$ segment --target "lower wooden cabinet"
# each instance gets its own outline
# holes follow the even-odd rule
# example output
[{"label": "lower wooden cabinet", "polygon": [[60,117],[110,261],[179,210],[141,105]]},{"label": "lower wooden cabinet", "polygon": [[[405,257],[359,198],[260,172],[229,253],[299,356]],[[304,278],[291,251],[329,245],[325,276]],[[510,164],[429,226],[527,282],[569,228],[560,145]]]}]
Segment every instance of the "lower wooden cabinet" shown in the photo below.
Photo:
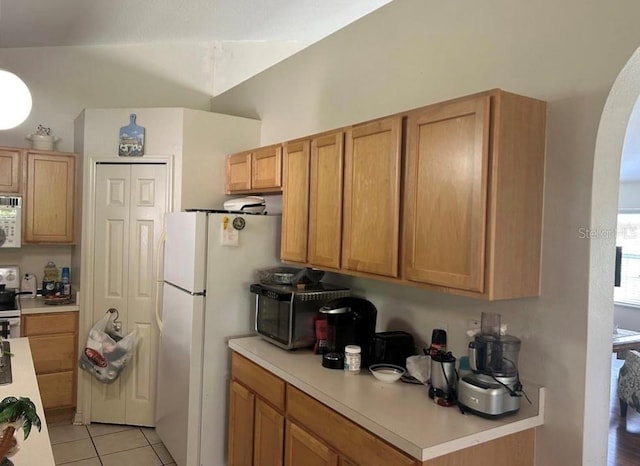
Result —
[{"label": "lower wooden cabinet", "polygon": [[230,388],[230,399],[228,432],[229,444],[228,466],[452,466],[473,464],[477,466],[534,466],[535,429],[530,429],[456,451],[443,456],[423,461],[413,458],[305,393],[282,380],[263,368],[234,352],[232,356],[232,378]]},{"label": "lower wooden cabinet", "polygon": [[[238,354],[232,353],[232,379],[230,387],[229,430],[229,453],[228,462],[230,466],[322,466],[347,466],[384,464],[391,466],[412,465],[417,464],[414,459],[392,447],[352,422]],[[285,407],[285,388],[287,402]]]},{"label": "lower wooden cabinet", "polygon": [[326,445],[304,430],[291,421],[287,421],[286,431],[285,454],[285,466],[292,466],[301,465],[310,466],[338,466],[338,455]]},{"label": "lower wooden cabinet", "polygon": [[400,466],[408,466],[416,464],[416,460],[401,452],[338,413],[291,385],[287,385],[287,416],[310,431],[339,452],[341,456],[356,461],[363,466],[377,464]]},{"label": "lower wooden cabinet", "polygon": [[232,381],[230,392],[229,446],[228,461],[230,466],[249,466],[253,465],[268,466],[282,466],[283,462],[284,434],[284,415],[278,411],[254,393],[236,381]]},{"label": "lower wooden cabinet", "polygon": [[254,464],[264,466],[277,466],[282,465],[283,453],[284,425],[284,416],[258,397],[255,402],[254,435]]},{"label": "lower wooden cabinet", "polygon": [[40,389],[42,402],[44,409],[70,408],[75,406],[74,393],[75,380],[73,371],[36,375]]},{"label": "lower wooden cabinet", "polygon": [[230,392],[228,462],[230,466],[274,466],[283,464],[284,436],[285,382],[274,375],[246,359],[234,353],[232,359],[232,378]]},{"label": "lower wooden cabinet", "polygon": [[253,464],[253,446],[254,442],[253,438],[254,424],[254,405],[255,395],[242,385],[232,380],[230,390],[228,440],[228,459],[229,465],[242,466],[249,466]]},{"label": "lower wooden cabinet", "polygon": [[29,338],[30,347],[43,405],[46,410],[70,409],[75,407],[76,401],[77,351],[77,336],[78,312],[61,312],[59,313],[31,314],[22,316],[21,329],[21,335]]}]

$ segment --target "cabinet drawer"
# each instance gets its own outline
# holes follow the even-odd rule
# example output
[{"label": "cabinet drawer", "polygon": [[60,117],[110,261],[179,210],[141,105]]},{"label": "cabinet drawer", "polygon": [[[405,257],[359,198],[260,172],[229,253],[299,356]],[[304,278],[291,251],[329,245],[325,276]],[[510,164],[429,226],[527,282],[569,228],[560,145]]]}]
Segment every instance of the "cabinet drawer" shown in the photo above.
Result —
[{"label": "cabinet drawer", "polygon": [[358,464],[367,465],[379,464],[384,465],[415,465],[415,460],[405,455],[375,436],[326,406],[293,387],[287,384],[287,412],[288,416],[303,425],[321,439],[348,458],[357,460]]},{"label": "cabinet drawer", "polygon": [[65,312],[63,313],[53,313],[28,315],[24,316],[22,332],[23,336],[43,335],[47,335],[63,333],[75,333],[77,326],[77,312]]},{"label": "cabinet drawer", "polygon": [[254,392],[280,410],[284,411],[285,404],[284,400],[285,392],[285,383],[279,378],[240,355],[234,352],[232,355],[232,377],[240,382],[249,388]]},{"label": "cabinet drawer", "polygon": [[76,362],[76,347],[74,334],[57,334],[59,335],[41,336],[33,336],[29,337],[30,348],[36,373],[41,374],[47,373],[73,370]]},{"label": "cabinet drawer", "polygon": [[45,409],[54,408],[70,407],[74,406],[74,371],[70,371],[59,373],[36,375],[43,406]]}]

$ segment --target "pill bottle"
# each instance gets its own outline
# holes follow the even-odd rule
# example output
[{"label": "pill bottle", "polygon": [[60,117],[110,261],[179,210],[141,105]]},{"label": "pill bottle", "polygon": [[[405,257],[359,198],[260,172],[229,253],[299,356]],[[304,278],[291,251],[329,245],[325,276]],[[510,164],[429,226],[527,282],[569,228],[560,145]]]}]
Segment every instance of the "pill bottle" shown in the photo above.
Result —
[{"label": "pill bottle", "polygon": [[354,345],[346,345],[345,348],[344,367],[344,371],[348,374],[359,374],[361,365],[361,350],[360,346]]}]

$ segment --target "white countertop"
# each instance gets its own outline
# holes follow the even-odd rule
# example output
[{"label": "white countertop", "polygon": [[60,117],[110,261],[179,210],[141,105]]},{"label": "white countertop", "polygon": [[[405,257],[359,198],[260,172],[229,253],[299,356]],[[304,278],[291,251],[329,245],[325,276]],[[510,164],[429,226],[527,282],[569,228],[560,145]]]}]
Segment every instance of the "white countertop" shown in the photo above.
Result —
[{"label": "white countertop", "polygon": [[39,296],[35,298],[20,296],[19,301],[20,308],[23,315],[60,312],[79,311],[79,304],[75,304],[79,301],[76,298],[76,303],[63,305],[49,305],[44,303],[44,298]]},{"label": "white countertop", "polygon": [[397,382],[390,384],[378,381],[365,369],[358,375],[348,375],[339,370],[322,368],[320,356],[308,350],[286,351],[257,337],[249,337],[229,340],[229,347],[274,374],[415,458],[423,461],[508,435],[542,425],[544,420],[544,388],[534,384],[523,382],[524,389],[533,404],[529,404],[523,397],[519,412],[499,419],[486,419],[470,414],[462,414],[458,408],[437,406],[428,396],[428,389],[424,386]]},{"label": "white countertop", "polygon": [[29,343],[27,338],[9,339],[11,352],[15,355],[11,359],[13,383],[6,385],[0,385],[0,401],[6,397],[10,396],[30,398],[36,407],[36,411],[42,422],[41,432],[33,425],[29,436],[25,441],[22,429],[16,432],[19,448],[18,452],[10,459],[17,466],[53,466],[55,463],[36,377],[31,355]]}]

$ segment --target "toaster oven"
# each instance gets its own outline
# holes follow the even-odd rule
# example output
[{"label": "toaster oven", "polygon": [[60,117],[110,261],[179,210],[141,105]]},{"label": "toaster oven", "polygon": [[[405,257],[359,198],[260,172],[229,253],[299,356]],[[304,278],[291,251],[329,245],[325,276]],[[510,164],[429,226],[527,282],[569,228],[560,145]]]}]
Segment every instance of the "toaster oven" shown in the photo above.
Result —
[{"label": "toaster oven", "polygon": [[322,283],[301,289],[295,286],[283,285],[251,284],[250,290],[255,296],[255,331],[264,339],[282,348],[289,350],[300,348],[310,347],[315,344],[315,320],[321,317],[319,309],[333,299],[349,296],[351,292],[348,288]]}]

